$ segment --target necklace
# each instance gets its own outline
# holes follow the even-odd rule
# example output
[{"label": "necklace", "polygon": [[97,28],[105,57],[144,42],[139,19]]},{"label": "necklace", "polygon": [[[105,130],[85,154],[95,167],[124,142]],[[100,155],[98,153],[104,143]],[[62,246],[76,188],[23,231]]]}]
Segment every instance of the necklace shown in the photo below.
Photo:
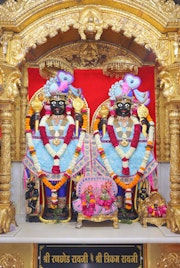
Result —
[{"label": "necklace", "polygon": [[48,118],[46,122],[47,124],[48,129],[52,137],[54,137],[52,141],[52,143],[56,146],[58,146],[61,142],[60,138],[58,137],[62,137],[64,132],[65,126],[66,126],[68,122],[67,118],[62,115],[53,115],[49,118]]},{"label": "necklace", "polygon": [[[129,170],[129,160],[135,151],[137,147],[139,140],[141,128],[141,126],[137,118],[133,116],[131,118],[132,122],[134,125],[134,132],[132,140],[130,146],[129,150],[126,152],[125,153],[119,144],[119,143],[114,131],[114,122],[115,120],[113,116],[111,116],[108,120],[107,129],[108,135],[109,133],[110,140],[114,147],[116,151],[122,160],[122,174],[127,175],[129,175],[130,171]],[[116,125],[115,126],[116,128]],[[126,143],[126,140],[125,141]]]},{"label": "necklace", "polygon": [[129,145],[128,138],[131,136],[133,124],[133,120],[130,118],[129,117],[127,118],[122,117],[118,116],[115,120],[114,118],[114,125],[116,129],[116,133],[119,138],[119,139],[123,139],[120,141],[120,145],[124,146],[122,147],[127,147]]},{"label": "necklace", "polygon": [[[55,171],[55,174],[60,173],[59,166],[59,162],[60,158],[64,153],[73,136],[74,131],[75,127],[74,121],[72,117],[72,116],[69,115],[66,117],[69,123],[69,124],[66,135],[65,135],[63,143],[59,150],[59,151],[56,152],[52,147],[49,141],[49,139],[46,132],[46,123],[48,120],[50,116],[48,115],[44,115],[46,116],[43,116],[39,126],[40,135],[43,143],[47,151],[54,159],[54,164],[52,170],[53,174]],[[56,137],[55,138],[56,140]]]}]

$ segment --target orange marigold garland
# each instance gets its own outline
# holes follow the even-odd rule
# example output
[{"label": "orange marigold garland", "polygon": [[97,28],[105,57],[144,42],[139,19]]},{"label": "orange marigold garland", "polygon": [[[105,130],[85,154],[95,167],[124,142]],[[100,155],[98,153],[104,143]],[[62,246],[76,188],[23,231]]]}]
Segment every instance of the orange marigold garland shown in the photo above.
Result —
[{"label": "orange marigold garland", "polygon": [[81,131],[87,131],[88,127],[88,122],[87,109],[84,107],[82,111],[82,114],[83,124],[81,128]]},{"label": "orange marigold garland", "polygon": [[143,176],[148,159],[149,159],[150,153],[151,152],[153,148],[154,128],[154,123],[150,117],[149,115],[148,120],[150,123],[149,133],[147,143],[145,154],[140,167],[136,174],[135,175],[131,183],[127,184],[122,181],[121,178],[121,177],[114,173],[107,158],[102,145],[100,135],[98,128],[98,125],[100,121],[100,117],[96,118],[93,130],[94,130],[94,135],[99,153],[108,172],[111,177],[116,183],[118,185],[124,189],[126,190],[131,189],[137,184],[142,176]]},{"label": "orange marigold garland", "polygon": [[25,125],[26,133],[28,132],[32,132],[31,131],[30,123],[31,117],[33,114],[33,110],[31,106],[30,105],[25,121]]},{"label": "orange marigold garland", "polygon": [[30,106],[26,119],[26,134],[28,145],[29,151],[31,155],[36,169],[38,174],[38,176],[47,187],[54,191],[54,190],[57,191],[71,178],[72,171],[76,163],[78,157],[81,151],[82,146],[86,133],[86,132],[88,125],[87,113],[88,112],[84,111],[83,116],[83,124],[82,129],[80,134],[78,143],[76,147],[74,155],[70,164],[66,172],[64,172],[64,174],[60,180],[56,185],[53,185],[46,176],[46,174],[42,171],[40,166],[39,163],[33,143],[32,135],[32,131],[30,125],[30,121],[31,117],[33,114],[33,110]]}]

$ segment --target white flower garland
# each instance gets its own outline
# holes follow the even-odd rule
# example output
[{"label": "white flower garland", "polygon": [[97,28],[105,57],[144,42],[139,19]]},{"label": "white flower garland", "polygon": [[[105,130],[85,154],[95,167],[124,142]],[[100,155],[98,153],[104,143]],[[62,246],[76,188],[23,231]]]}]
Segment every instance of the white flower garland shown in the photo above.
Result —
[{"label": "white flower garland", "polygon": [[[57,153],[51,146],[50,143],[47,143],[45,146],[46,149],[50,155],[54,158],[56,156],[58,156],[60,158],[64,153],[67,147],[67,144],[63,143],[63,144]],[[40,126],[41,126],[45,127],[47,119],[48,120],[50,116],[51,115],[45,115],[44,117],[43,115],[41,122],[40,121]],[[69,123],[69,125],[75,125],[74,121],[72,117],[73,116],[67,115],[67,117],[66,117]],[[55,161],[56,162],[58,159],[55,160]]]},{"label": "white flower garland", "polygon": [[[135,151],[136,149],[136,147],[130,146],[129,151],[125,153],[120,146],[121,145],[117,145],[116,147],[115,145],[115,150],[118,154],[122,160],[123,175],[124,174],[128,174],[129,172],[129,160]],[[131,116],[130,119],[132,120],[134,125],[139,125],[140,127],[140,124],[137,118],[138,117]],[[114,116],[111,116],[108,121],[108,126],[109,124],[112,128],[113,126],[114,120]]]},{"label": "white flower garland", "polygon": [[[32,134],[31,132],[28,132],[26,133],[27,143],[30,150],[33,150],[33,153],[31,153],[32,158],[35,168],[40,175],[42,172],[42,170],[38,160],[36,152],[33,141]],[[76,149],[78,148],[82,148],[82,147],[86,133],[85,131],[81,131]],[[73,170],[77,161],[78,155],[79,154],[74,153],[74,155],[69,166],[67,170]],[[49,118],[49,115],[46,115],[42,117],[41,124],[42,126],[46,126],[45,125],[46,120]],[[62,150],[60,149],[58,153],[58,156],[62,156],[65,150],[65,145],[67,144],[63,144],[63,149]],[[71,123],[71,125],[74,121],[72,117],[67,115],[69,123]],[[53,149],[51,153],[51,149],[52,149],[50,146],[50,155],[54,158],[54,151]],[[58,159],[57,159],[58,161],[60,160]],[[57,156],[57,153],[56,154]],[[56,162],[56,159],[55,160]]]},{"label": "white flower garland", "polygon": [[[138,172],[140,172],[143,176],[149,158],[151,153],[151,150],[147,150],[146,148],[145,154],[139,169]],[[104,152],[101,158],[108,172],[112,178],[116,177],[116,175],[113,170],[105,153],[106,152]],[[148,145],[148,144],[152,144],[154,139],[154,122],[152,121],[150,121],[150,126],[147,141],[147,147]],[[102,152],[103,148],[101,141],[101,139],[99,131],[95,131],[95,140],[99,153]],[[109,124],[110,123],[112,126],[113,122],[113,118],[110,118]],[[119,183],[123,188],[123,183],[121,183],[120,176],[118,179],[120,183]],[[136,119],[134,122],[137,123]],[[127,157],[126,153],[125,156]],[[121,156],[120,156],[121,158],[123,157]]]},{"label": "white flower garland", "polygon": [[[130,147],[128,152],[125,153],[121,148],[120,146],[116,146],[115,149],[118,154],[119,155],[121,159],[126,157],[127,159],[131,159],[130,158],[133,154],[136,149],[137,148],[132,147],[132,146]],[[114,116],[110,116],[108,120],[108,125],[109,125],[113,126],[114,120]],[[132,116],[129,118],[131,118],[134,124],[135,126],[135,124],[139,124],[139,122],[137,118],[137,117]],[[126,160],[126,164],[125,163],[123,163],[128,166],[128,162]]]},{"label": "white flower garland", "polygon": [[34,153],[31,154],[32,158],[35,168],[39,174],[41,172],[41,168],[38,160],[34,146],[34,145],[32,137],[32,133],[31,132],[27,132],[26,135],[27,143],[29,148],[33,148],[34,149]]}]

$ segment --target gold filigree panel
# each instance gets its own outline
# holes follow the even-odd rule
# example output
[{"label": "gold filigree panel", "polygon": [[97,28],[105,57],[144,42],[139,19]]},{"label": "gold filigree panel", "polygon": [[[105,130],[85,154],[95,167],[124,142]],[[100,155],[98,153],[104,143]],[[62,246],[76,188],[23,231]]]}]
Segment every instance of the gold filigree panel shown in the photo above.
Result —
[{"label": "gold filigree panel", "polygon": [[16,268],[35,268],[37,263],[37,253],[36,246],[32,244],[25,244],[21,243],[17,244],[10,244],[6,243],[4,244],[0,244],[0,267],[7,268],[13,267]]},{"label": "gold filigree panel", "polygon": [[160,87],[163,91],[163,94],[167,101],[169,102],[174,100],[174,101],[178,102],[180,99],[180,64],[178,63],[177,63],[172,66],[171,65],[166,68],[162,68],[159,74],[160,82]]},{"label": "gold filigree panel", "polygon": [[0,73],[0,81],[1,85],[0,94],[0,100],[4,100],[3,99],[7,100],[14,102],[19,93],[19,89],[21,85],[21,73],[18,69],[18,68],[8,65],[10,64],[3,63],[1,64]]},{"label": "gold filigree panel", "polygon": [[[76,5],[80,6],[83,5],[105,5],[104,1],[100,0],[82,0],[79,5],[76,1],[67,1],[69,0],[59,1],[57,0],[52,2],[51,0],[44,0],[46,1],[38,0],[37,1],[21,0],[17,1],[7,0],[4,4],[0,6],[0,10],[2,15],[2,23],[11,25],[15,25],[22,29],[22,25],[27,25],[27,20],[35,21],[37,17],[41,17],[43,14],[47,14],[60,9],[64,9],[68,7],[72,7]],[[177,21],[179,17],[180,7],[175,4],[173,0],[165,1],[167,0],[143,0],[143,6],[141,0],[121,0],[117,1],[110,1],[106,2],[106,6],[116,9],[121,9],[130,11],[134,14],[138,14],[141,9],[141,16],[150,21],[151,19],[151,23],[162,29],[165,28],[168,22],[172,25],[176,25]],[[25,20],[24,14],[28,14],[27,15]]]},{"label": "gold filigree panel", "polygon": [[147,247],[147,268],[156,268],[154,267],[161,268],[165,268],[163,267],[170,268],[179,268],[180,266],[180,244],[148,244]]},{"label": "gold filigree panel", "polygon": [[167,64],[170,58],[169,43],[168,38],[160,32],[148,22],[141,18],[131,13],[126,12],[122,10],[115,10],[110,8],[98,6],[94,6],[84,7],[80,6],[67,9],[62,9],[43,16],[27,26],[20,34],[15,35],[13,39],[8,42],[8,48],[11,52],[11,57],[8,58],[8,52],[7,55],[7,59],[11,64],[15,65],[23,60],[28,50],[32,48],[34,49],[39,45],[46,43],[48,37],[53,37],[57,35],[58,31],[67,32],[72,27],[78,29],[79,35],[81,40],[86,40],[89,35],[93,35],[94,40],[101,40],[103,31],[109,27],[114,32],[119,33],[121,30],[126,38],[133,38],[136,43],[140,45],[145,46],[147,50],[152,49],[157,56],[158,61],[162,64]]},{"label": "gold filigree panel", "polygon": [[49,69],[54,66],[54,68],[59,68],[58,61],[60,66],[63,59],[66,64],[64,64],[64,69],[66,69],[67,62],[68,62],[72,69],[91,69],[102,68],[106,62],[112,58],[121,57],[125,57],[130,60],[136,65],[140,67],[143,65],[143,62],[136,56],[120,46],[117,46],[103,42],[99,41],[99,42],[88,41],[86,42],[78,42],[63,46],[48,54],[39,61],[37,63],[42,71],[45,67],[49,67]]},{"label": "gold filigree panel", "polygon": [[[160,68],[158,75],[157,73],[156,102],[156,127],[157,131],[156,135],[157,149],[157,155],[158,161],[163,162],[168,162],[170,159],[170,153],[171,155],[171,163],[173,170],[176,170],[174,166],[178,167],[176,152],[178,147],[179,141],[179,136],[174,134],[179,133],[178,127],[180,116],[179,118],[178,112],[178,108],[180,101],[180,83],[179,79],[180,75],[180,67],[178,63],[169,66],[166,68]],[[171,112],[172,111],[177,114],[176,118],[173,118],[173,120],[170,120]],[[170,130],[173,131],[173,140],[171,139],[170,134]],[[175,141],[176,147],[169,144],[173,142],[171,141]],[[171,147],[171,153],[169,152]]]}]

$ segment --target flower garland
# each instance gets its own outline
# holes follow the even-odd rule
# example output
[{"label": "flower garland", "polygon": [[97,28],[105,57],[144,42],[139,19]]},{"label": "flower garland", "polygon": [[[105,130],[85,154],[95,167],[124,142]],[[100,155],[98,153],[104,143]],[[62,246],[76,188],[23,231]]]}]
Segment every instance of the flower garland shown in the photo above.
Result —
[{"label": "flower garland", "polygon": [[129,175],[129,160],[135,151],[137,147],[139,140],[141,130],[141,126],[137,118],[138,117],[131,116],[131,118],[134,124],[134,132],[130,147],[129,151],[125,153],[121,148],[115,134],[113,125],[114,121],[114,117],[112,116],[111,115],[109,119],[108,120],[107,129],[108,135],[109,133],[110,140],[114,147],[116,151],[122,160],[122,174],[127,175]]},{"label": "flower garland", "polygon": [[82,211],[85,216],[89,217],[93,216],[95,207],[95,197],[92,191],[92,186],[89,186],[85,191],[85,192],[81,194],[81,201],[82,207]]},{"label": "flower garland", "polygon": [[[152,149],[153,149],[154,129],[154,123],[149,115],[147,119],[150,124],[149,131],[146,148],[145,154],[139,169],[133,179],[131,183],[127,184],[122,181],[120,176],[114,173],[114,172],[107,158],[101,142],[100,134],[98,128],[98,124],[100,121],[100,116],[98,116],[95,121],[94,128],[93,127],[94,133],[94,135],[99,154],[102,159],[105,166],[107,170],[111,177],[116,183],[118,185],[129,192],[129,189],[131,189],[138,183],[140,179],[143,175]],[[137,129],[135,129],[136,134],[133,138],[133,139],[131,143],[132,150],[130,147],[130,151],[128,151],[127,156],[122,154],[121,156],[121,150],[117,150],[120,152],[119,154],[123,162],[123,158],[126,157],[127,159],[132,156],[134,150],[137,146],[139,139],[139,124],[136,124],[138,127]],[[119,145],[117,139],[111,137],[111,141],[116,150],[117,145],[118,147]],[[114,128],[113,127],[112,124],[113,120],[111,118],[109,121],[110,125],[110,129]],[[108,125],[107,128],[108,130]]]},{"label": "flower garland", "polygon": [[67,117],[66,117],[69,123],[69,126],[65,138],[64,136],[64,141],[59,151],[57,152],[52,148],[50,144],[49,139],[46,132],[46,121],[49,119],[50,115],[46,115],[42,117],[39,127],[40,135],[43,143],[47,151],[52,157],[54,159],[54,163],[52,169],[52,173],[55,174],[60,174],[59,161],[61,157],[64,153],[68,145],[72,139],[75,127],[74,121],[72,117],[73,116],[67,115]]},{"label": "flower garland", "polygon": [[105,184],[101,185],[101,192],[99,196],[97,198],[96,203],[101,206],[105,208],[105,210],[109,210],[112,205],[115,201],[115,196],[111,195],[110,191],[112,184],[111,182],[106,182]]},{"label": "flower garland", "polygon": [[[77,146],[76,147],[73,157],[70,164],[68,168],[64,173],[60,181],[54,185],[50,182],[46,176],[46,175],[42,170],[39,163],[37,156],[36,151],[34,147],[32,135],[32,131],[30,125],[30,119],[33,114],[33,110],[31,106],[30,105],[26,118],[25,122],[26,128],[26,135],[28,147],[35,167],[38,173],[38,176],[46,186],[50,189],[51,189],[53,196],[55,195],[55,191],[58,191],[66,182],[71,177],[72,171],[74,168],[81,150],[86,133],[88,121],[87,118],[87,113],[85,109],[83,112],[83,123],[82,127]],[[64,144],[67,145],[70,141],[70,134],[66,134],[66,139],[64,139]],[[58,156],[62,156],[65,145],[58,153]],[[50,115],[45,115],[43,121],[44,119],[44,124],[47,119],[48,119]],[[53,156],[53,152],[52,150],[52,154]],[[51,147],[50,150],[52,149]]]}]

